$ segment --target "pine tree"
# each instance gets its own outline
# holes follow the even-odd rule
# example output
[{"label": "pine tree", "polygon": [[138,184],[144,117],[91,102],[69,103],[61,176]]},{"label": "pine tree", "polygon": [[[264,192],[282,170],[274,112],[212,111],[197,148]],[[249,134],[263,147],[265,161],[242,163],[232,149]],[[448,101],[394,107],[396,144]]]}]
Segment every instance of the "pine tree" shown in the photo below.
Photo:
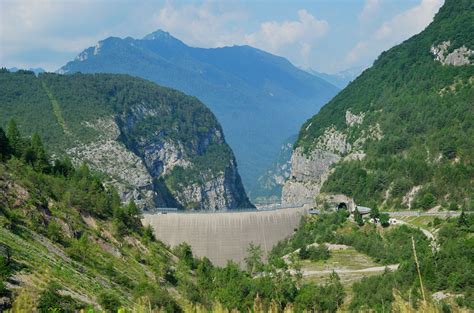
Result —
[{"label": "pine tree", "polygon": [[381,226],[386,227],[388,227],[390,224],[390,218],[388,214],[386,213],[381,213],[379,217]]},{"label": "pine tree", "polygon": [[251,242],[247,250],[248,255],[245,259],[246,267],[248,272],[252,275],[262,270],[263,264],[262,260],[263,252],[260,245],[256,245]]},{"label": "pine tree", "polygon": [[11,120],[8,122],[6,135],[8,139],[10,145],[11,151],[11,153],[17,157],[21,157],[24,153],[25,147],[24,141],[18,128],[15,121]]},{"label": "pine tree", "polygon": [[3,160],[7,158],[10,154],[10,147],[8,139],[3,129],[0,126],[0,160]]},{"label": "pine tree", "polygon": [[129,202],[129,203],[127,207],[127,213],[130,218],[132,218],[137,217],[140,213],[140,211],[133,199]]},{"label": "pine tree", "polygon": [[47,155],[40,137],[37,133],[33,133],[31,140],[31,143],[29,149],[26,149],[31,151],[32,158],[31,163],[38,171],[44,171],[49,168],[49,163]]}]

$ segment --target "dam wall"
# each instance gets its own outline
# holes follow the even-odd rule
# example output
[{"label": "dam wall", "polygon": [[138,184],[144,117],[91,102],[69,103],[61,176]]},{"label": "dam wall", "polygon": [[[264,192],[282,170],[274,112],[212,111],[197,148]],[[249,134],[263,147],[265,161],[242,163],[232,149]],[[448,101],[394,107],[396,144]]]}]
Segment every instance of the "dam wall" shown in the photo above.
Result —
[{"label": "dam wall", "polygon": [[143,221],[144,225],[151,225],[157,238],[172,247],[186,241],[192,248],[194,255],[200,257],[207,256],[215,265],[224,266],[230,259],[242,265],[247,254],[247,248],[251,242],[261,246],[265,256],[277,242],[291,235],[298,226],[302,215],[306,212],[307,208],[300,207],[267,211],[237,212],[207,213],[178,213],[156,214],[143,214]]}]

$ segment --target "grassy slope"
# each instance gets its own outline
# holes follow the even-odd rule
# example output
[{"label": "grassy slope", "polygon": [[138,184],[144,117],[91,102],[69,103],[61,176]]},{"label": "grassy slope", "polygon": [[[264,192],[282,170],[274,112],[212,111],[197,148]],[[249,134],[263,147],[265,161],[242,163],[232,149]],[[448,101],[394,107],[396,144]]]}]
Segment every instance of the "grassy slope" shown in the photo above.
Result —
[{"label": "grassy slope", "polygon": [[[52,186],[46,186],[41,190],[34,188],[34,177],[24,175],[23,169],[13,175],[11,165],[0,164],[0,183],[2,190],[0,197],[0,244],[10,247],[13,260],[17,265],[13,275],[7,280],[16,297],[21,299],[21,295],[27,293],[33,305],[47,285],[54,282],[60,285],[62,291],[87,305],[97,308],[99,295],[105,290],[111,290],[121,301],[123,306],[130,306],[134,300],[137,285],[145,281],[154,288],[160,288],[165,295],[170,290],[183,305],[182,299],[166,281],[161,273],[163,268],[174,264],[176,259],[166,247],[159,242],[150,241],[133,232],[123,237],[117,237],[112,220],[93,217],[79,208],[65,206],[62,202],[49,197],[47,190]],[[78,248],[80,240],[85,240],[85,245]]]}]

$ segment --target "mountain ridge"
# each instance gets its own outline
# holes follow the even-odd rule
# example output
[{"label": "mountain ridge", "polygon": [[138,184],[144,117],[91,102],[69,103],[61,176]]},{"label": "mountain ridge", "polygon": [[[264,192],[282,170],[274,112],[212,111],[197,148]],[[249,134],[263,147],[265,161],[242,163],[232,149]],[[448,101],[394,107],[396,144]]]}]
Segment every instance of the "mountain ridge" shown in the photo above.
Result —
[{"label": "mountain ridge", "polygon": [[101,72],[124,73],[145,78],[164,86],[171,87],[197,97],[210,107],[223,127],[226,137],[236,156],[241,174],[248,193],[252,196],[253,187],[260,173],[267,169],[273,163],[273,156],[277,155],[282,143],[290,136],[296,133],[299,126],[338,91],[337,87],[321,79],[294,67],[288,60],[249,46],[238,46],[215,48],[203,48],[191,47],[162,30],[143,36],[148,39],[119,38],[113,37],[101,41],[94,47],[90,47],[79,54],[76,60],[69,62],[58,71],[62,73],[82,72],[86,73]]}]

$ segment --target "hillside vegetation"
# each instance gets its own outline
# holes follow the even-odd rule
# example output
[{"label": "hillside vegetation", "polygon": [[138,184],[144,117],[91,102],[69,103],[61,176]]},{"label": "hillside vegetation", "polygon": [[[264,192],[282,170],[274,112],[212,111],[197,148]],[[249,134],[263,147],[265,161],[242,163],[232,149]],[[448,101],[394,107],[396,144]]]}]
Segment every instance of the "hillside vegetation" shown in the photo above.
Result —
[{"label": "hillside vegetation", "polygon": [[[424,31],[380,55],[372,67],[368,69],[303,125],[295,146],[300,147],[307,153],[321,146],[320,141],[328,131],[340,135],[346,148],[337,153],[344,157],[354,152],[364,152],[364,158],[345,158],[334,166],[334,170],[323,186],[322,191],[348,194],[355,198],[356,202],[372,206],[421,208],[426,209],[439,205],[452,208],[461,207],[473,209],[474,183],[474,36],[474,2],[470,0],[447,0],[432,22]],[[467,48],[465,56],[467,63],[450,63],[443,59],[450,54]],[[450,41],[441,58],[435,59],[434,51]],[[359,119],[348,120],[353,115]]]},{"label": "hillside vegetation", "polygon": [[[21,136],[14,122],[10,122],[6,133],[0,129],[0,311],[11,309],[15,312],[71,312],[86,309],[90,312],[134,312],[229,311],[233,309],[245,312],[253,308],[279,310],[286,308],[310,309],[317,303],[334,312],[342,302],[343,292],[336,276],[322,286],[311,284],[299,288],[297,280],[287,272],[277,271],[273,265],[263,265],[261,248],[250,246],[246,271],[242,270],[236,263],[230,262],[223,268],[215,267],[207,258],[195,259],[188,244],[183,244],[171,249],[155,239],[151,228],[142,226],[139,211],[133,201],[121,206],[117,192],[112,188],[105,188],[100,178],[94,175],[85,164],[75,169],[67,158],[51,163],[40,138],[35,134],[29,139]],[[320,295],[313,301],[309,301],[303,290],[317,291]]]},{"label": "hillside vegetation", "polygon": [[[148,181],[150,192],[159,193],[155,196],[143,195],[134,199],[139,200],[149,197],[147,207],[152,208],[158,206],[174,206],[199,209],[205,206],[204,200],[196,206],[190,199],[183,199],[183,190],[192,186],[203,186],[210,181],[226,178],[230,194],[220,195],[229,202],[228,207],[220,205],[218,209],[242,207],[251,207],[241,183],[232,151],[226,143],[220,126],[212,112],[194,97],[187,96],[178,91],[158,86],[152,82],[123,75],[99,74],[78,74],[72,75],[42,74],[37,77],[32,72],[22,71],[11,73],[4,69],[0,73],[0,83],[2,87],[0,94],[0,125],[5,126],[9,119],[15,119],[22,134],[30,136],[34,132],[40,134],[52,153],[57,156],[70,156],[76,165],[84,161],[94,165],[94,169],[113,177],[114,181],[122,185],[122,189],[127,189],[129,184],[135,185],[124,198],[128,199],[143,190]],[[134,175],[142,175],[135,179],[129,179]],[[121,161],[124,168],[119,168]]]},{"label": "hillside vegetation", "polygon": [[[6,133],[0,129],[0,309],[16,312],[71,312],[86,308],[90,312],[192,312],[269,311],[302,312],[306,310],[330,312],[348,308],[354,311],[370,309],[382,311],[401,306],[414,310],[428,305],[435,312],[463,307],[473,308],[473,277],[470,270],[474,257],[472,249],[473,215],[463,215],[444,223],[438,220],[440,249],[434,252],[422,232],[404,226],[385,232],[369,225],[359,226],[349,221],[345,210],[316,217],[306,217],[293,237],[276,246],[269,257],[268,263],[262,262],[262,249],[250,244],[244,270],[231,261],[224,268],[216,267],[206,258],[196,259],[188,245],[184,243],[171,249],[155,239],[152,229],[141,225],[139,210],[133,201],[122,206],[117,193],[112,187],[106,188],[100,178],[93,174],[86,165],[74,167],[68,159],[51,162],[39,136],[35,134],[30,138],[21,137],[15,123],[10,121]],[[344,243],[384,264],[398,262],[402,265],[397,272],[386,271],[381,277],[373,276],[354,284],[352,300],[348,303],[339,276],[333,272],[328,278],[310,282],[301,281],[301,269],[298,257],[286,262],[282,256],[314,242]],[[414,238],[426,290],[430,292],[441,290],[463,295],[454,299],[436,304],[428,297],[429,302],[421,302],[410,238]],[[300,252],[300,257],[321,260],[327,259],[329,251],[318,249],[307,249],[307,257]]]},{"label": "hillside vegetation", "polygon": [[[366,222],[359,225],[348,219],[346,209],[317,217],[309,216],[303,219],[301,225],[292,237],[279,243],[271,252],[269,259],[277,264],[282,257],[299,249],[298,258],[316,261],[328,259],[332,252],[322,249],[304,248],[315,243],[322,245],[326,243],[347,245],[368,256],[374,261],[385,265],[392,264],[399,264],[398,270],[392,271],[387,270],[381,275],[370,276],[352,284],[351,290],[352,296],[349,302],[343,308],[355,312],[366,311],[389,312],[395,309],[400,298],[410,303],[407,307],[415,312],[420,308],[424,292],[427,301],[433,302],[431,295],[440,291],[449,296],[438,303],[439,308],[433,307],[429,312],[456,312],[462,307],[468,310],[474,309],[474,277],[470,268],[474,267],[474,214],[463,214],[458,218],[443,220],[436,218],[434,222],[437,232],[437,249],[432,249],[433,243],[418,229],[404,225],[385,228]],[[415,245],[423,284],[423,291],[421,287],[414,255],[413,244]]]}]

